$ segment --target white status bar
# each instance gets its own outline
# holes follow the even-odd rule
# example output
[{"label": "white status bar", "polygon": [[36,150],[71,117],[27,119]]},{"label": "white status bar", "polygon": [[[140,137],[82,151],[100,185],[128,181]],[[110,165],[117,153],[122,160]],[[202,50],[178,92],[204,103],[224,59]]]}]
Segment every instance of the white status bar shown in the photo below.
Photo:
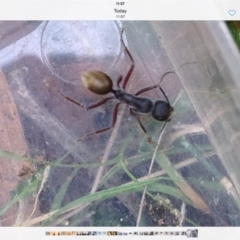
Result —
[{"label": "white status bar", "polygon": [[24,0],[18,1],[8,0],[2,1],[0,0],[1,5],[0,12],[0,20],[236,20],[240,19],[240,1],[229,1],[217,0],[213,1],[195,0],[131,0],[124,1],[86,0],[38,0]]}]

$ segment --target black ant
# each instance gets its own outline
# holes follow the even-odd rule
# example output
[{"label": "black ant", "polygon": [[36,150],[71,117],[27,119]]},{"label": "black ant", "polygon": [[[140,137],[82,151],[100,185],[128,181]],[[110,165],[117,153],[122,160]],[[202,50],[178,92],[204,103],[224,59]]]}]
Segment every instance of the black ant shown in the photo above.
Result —
[{"label": "black ant", "polygon": [[[85,73],[81,76],[84,86],[92,92],[99,95],[105,95],[109,93],[113,93],[113,96],[105,98],[98,102],[94,104],[87,107],[87,109],[95,108],[104,104],[108,101],[114,99],[120,100],[117,104],[114,109],[112,124],[111,126],[103,129],[101,129],[89,134],[78,140],[79,141],[86,137],[99,133],[104,132],[114,127],[117,117],[118,108],[121,103],[124,103],[130,106],[130,113],[136,117],[138,113],[147,114],[151,114],[153,118],[157,120],[166,122],[170,121],[170,116],[173,110],[165,93],[159,84],[153,86],[147,87],[141,90],[134,94],[127,93],[125,89],[128,82],[134,69],[135,65],[133,58],[130,52],[126,46],[123,40],[123,29],[121,32],[121,42],[124,48],[124,50],[130,59],[132,63],[130,68],[127,73],[126,77],[123,79],[121,75],[117,81],[118,89],[113,89],[113,83],[111,78],[106,74],[100,71],[90,71]],[[166,101],[160,100],[153,102],[147,98],[138,97],[138,95],[153,89],[158,87],[165,97]],[[70,98],[65,96],[58,91],[64,98],[81,107],[85,108],[83,105]],[[138,115],[137,119],[143,131],[146,133],[146,130],[140,120]],[[169,73],[176,73],[171,71],[165,73],[162,77],[160,81]],[[122,88],[121,89],[120,84],[123,80]]]}]

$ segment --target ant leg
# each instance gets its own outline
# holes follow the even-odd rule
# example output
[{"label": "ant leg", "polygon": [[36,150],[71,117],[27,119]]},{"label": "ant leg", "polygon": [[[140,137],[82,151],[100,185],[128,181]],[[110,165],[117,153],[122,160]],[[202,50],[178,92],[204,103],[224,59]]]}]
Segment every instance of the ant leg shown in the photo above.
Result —
[{"label": "ant leg", "polygon": [[109,98],[102,99],[102,100],[87,107],[87,109],[90,109],[95,108],[104,104],[110,100],[114,99],[114,97],[107,97]]},{"label": "ant leg", "polygon": [[83,108],[85,108],[82,104],[64,95],[58,90],[57,90],[59,94],[67,100]]},{"label": "ant leg", "polygon": [[137,96],[143,93],[158,87],[158,85],[154,85],[154,86],[147,87],[138,91],[138,92],[133,95]]},{"label": "ant leg", "polygon": [[137,96],[143,93],[153,89],[159,87],[160,90],[166,99],[169,104],[170,104],[167,96],[160,85],[159,85],[162,81],[164,77],[168,74],[172,73],[176,74],[175,73],[174,71],[170,71],[165,73],[164,73],[162,77],[161,78],[160,82],[156,85],[148,87],[145,88],[140,90],[136,93],[133,95]]},{"label": "ant leg", "polygon": [[109,130],[114,127],[117,119],[117,116],[118,108],[121,103],[119,103],[115,106],[114,110],[112,122],[111,126],[106,128],[101,129],[86,135],[76,141],[79,142],[86,138],[87,137],[97,134],[105,132]]},{"label": "ant leg", "polygon": [[108,101],[112,99],[114,99],[114,97],[110,97],[103,99],[102,100],[87,107],[84,107],[84,105],[66,96],[59,91],[57,90],[59,94],[67,100],[79,106],[88,110],[89,109],[90,109],[100,106],[104,104]]},{"label": "ant leg", "polygon": [[117,85],[120,89],[120,84],[123,78],[122,75],[120,75],[117,81]]},{"label": "ant leg", "polygon": [[121,42],[124,48],[124,50],[130,59],[131,61],[131,66],[127,73],[126,77],[124,79],[122,87],[125,91],[125,89],[127,84],[134,69],[135,65],[134,59],[133,58],[130,52],[126,46],[123,40],[123,31],[124,31],[122,28],[121,35]]},{"label": "ant leg", "polygon": [[137,113],[137,112],[133,110],[135,109],[130,108],[130,114],[136,118],[140,126],[144,133],[148,133],[147,132],[145,128],[140,119],[140,117]]},{"label": "ant leg", "polygon": [[158,85],[147,87],[143,89],[142,89],[133,95],[137,96],[143,93],[153,89],[159,87],[160,90],[169,104],[170,104],[169,100],[167,96],[163,90],[161,86]]}]

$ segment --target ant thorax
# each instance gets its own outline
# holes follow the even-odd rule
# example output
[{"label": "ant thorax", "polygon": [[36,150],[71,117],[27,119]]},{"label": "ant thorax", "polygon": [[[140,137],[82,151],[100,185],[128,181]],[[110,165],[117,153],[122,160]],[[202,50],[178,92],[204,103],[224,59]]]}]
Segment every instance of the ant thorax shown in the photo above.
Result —
[{"label": "ant thorax", "polygon": [[145,113],[149,113],[151,112],[153,107],[153,103],[150,99],[137,97],[124,91],[125,90],[118,89],[120,90],[112,90],[113,95],[114,93],[115,98],[119,100],[121,103],[125,103],[133,107],[133,108],[136,112]]}]

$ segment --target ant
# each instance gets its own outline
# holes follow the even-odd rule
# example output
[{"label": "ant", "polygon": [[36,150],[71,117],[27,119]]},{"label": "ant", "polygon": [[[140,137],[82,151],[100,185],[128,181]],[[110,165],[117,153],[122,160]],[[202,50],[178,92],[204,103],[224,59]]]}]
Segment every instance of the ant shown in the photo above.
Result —
[{"label": "ant", "polygon": [[[116,98],[119,102],[115,107],[113,113],[113,117],[111,126],[103,129],[98,130],[92,133],[86,135],[82,138],[77,141],[79,141],[86,137],[107,131],[114,127],[117,117],[118,108],[121,103],[124,103],[130,106],[130,113],[137,117],[138,122],[143,131],[146,133],[146,130],[140,120],[139,114],[151,114],[154,119],[165,122],[164,127],[167,122],[170,121],[170,117],[173,109],[165,93],[159,84],[142,89],[135,94],[131,94],[125,91],[126,86],[130,78],[135,66],[134,60],[130,52],[126,46],[123,40],[123,28],[121,34],[121,42],[123,46],[125,52],[131,60],[131,66],[127,73],[125,79],[121,76],[118,78],[117,83],[118,89],[113,89],[113,84],[112,80],[108,75],[103,72],[95,70],[83,73],[81,78],[84,85],[87,89],[96,94],[101,95],[105,95],[109,93],[113,93],[113,96],[105,98],[98,102],[85,108],[83,105],[68,97],[67,97],[58,91],[64,98],[77,105],[83,108],[90,109],[95,108],[104,104],[108,101]],[[153,89],[158,87],[165,97],[166,101],[158,100],[154,102],[147,98],[142,97],[138,97],[138,95]],[[170,71],[164,74],[161,78],[160,83],[167,74],[176,72]],[[121,88],[120,83],[123,83]]]}]

